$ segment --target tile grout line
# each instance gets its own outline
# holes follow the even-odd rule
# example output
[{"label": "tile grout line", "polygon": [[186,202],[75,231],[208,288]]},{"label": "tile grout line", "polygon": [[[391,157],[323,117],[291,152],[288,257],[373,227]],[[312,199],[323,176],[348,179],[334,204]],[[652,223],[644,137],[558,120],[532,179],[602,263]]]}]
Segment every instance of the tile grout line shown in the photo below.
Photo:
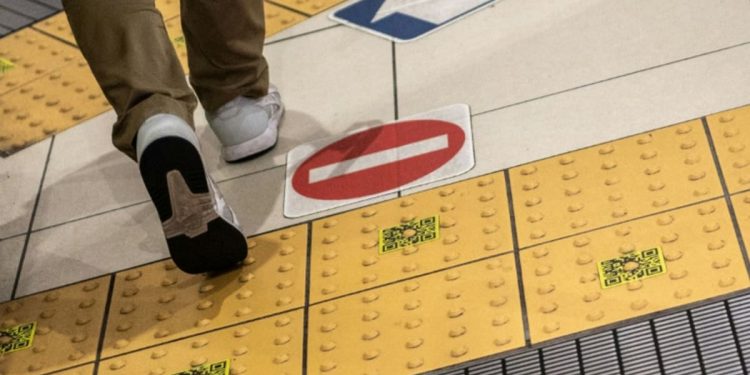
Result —
[{"label": "tile grout line", "polygon": [[312,221],[308,221],[307,224],[308,229],[307,238],[307,243],[306,270],[305,291],[303,311],[303,328],[302,374],[307,374],[308,359],[309,321],[310,298],[311,282],[311,266],[312,244],[312,236],[313,228]]},{"label": "tile grout line", "polygon": [[657,363],[661,374],[664,374],[665,372],[664,362],[661,349],[661,346],[659,342],[658,336],[656,332],[656,328],[654,319],[650,319],[649,321],[650,333],[653,339],[656,351]]},{"label": "tile grout line", "polygon": [[[282,42],[292,40],[297,38],[306,36],[320,32],[325,31],[342,26],[341,24],[334,24],[317,29],[290,36],[272,41],[268,42],[264,42],[264,46],[273,45]],[[290,29],[286,29],[282,31],[289,30]]]},{"label": "tile grout line", "polygon": [[115,273],[111,273],[109,276],[110,281],[105,307],[103,314],[102,326],[100,330],[99,339],[96,354],[94,365],[93,374],[98,374],[99,367],[102,356],[102,353],[104,349],[104,343],[106,334],[106,330],[108,325],[109,316],[112,300],[116,278]]},{"label": "tile grout line", "polygon": [[304,16],[309,19],[311,17],[321,13],[325,11],[325,9],[317,13],[309,14],[303,11],[289,6],[277,0],[264,0],[264,2],[283,8],[287,10],[303,16]]},{"label": "tile grout line", "polygon": [[15,278],[10,298],[11,300],[15,299],[17,293],[21,275],[26,256],[28,249],[31,234],[41,196],[48,167],[49,164],[54,143],[56,137],[52,135],[50,142],[38,189],[32,210],[28,228],[26,233],[26,237],[19,261]]},{"label": "tile grout line", "polygon": [[724,198],[728,208],[729,213],[735,233],[744,261],[746,273],[750,276],[750,261],[740,227],[737,218],[736,214],[726,182],[725,178],[711,132],[707,121],[707,117],[703,116],[702,121],[703,127],[709,143],[709,147],[711,152],[715,167],[717,171],[722,188]]},{"label": "tile grout line", "polygon": [[735,346],[737,350],[737,353],[743,373],[743,374],[747,374],[748,370],[745,358],[743,352],[739,337],[734,320],[734,319],[729,302],[729,300],[723,301],[723,305],[728,321],[731,330],[732,336]]},{"label": "tile grout line", "polygon": [[530,327],[529,325],[525,294],[525,288],[523,282],[523,274],[520,256],[520,250],[517,231],[516,222],[511,184],[511,178],[509,170],[507,168],[504,172],[504,176],[506,192],[506,198],[508,202],[508,211],[510,222],[513,247],[513,253],[516,270],[517,283],[519,291],[519,300],[521,309],[522,321],[524,332],[524,345],[527,347],[531,347]]},{"label": "tile grout line", "polygon": [[[399,120],[398,97],[397,86],[396,55],[396,51],[395,42],[391,41],[392,69],[393,96],[394,104],[394,120]],[[403,196],[403,192],[400,187],[397,191],[397,198],[401,198]]]},{"label": "tile grout line", "polygon": [[698,58],[707,56],[744,46],[750,44],[750,41],[745,42],[694,55],[686,57],[650,67],[618,75],[569,88],[531,98],[517,102],[486,110],[477,113],[473,116],[479,116],[494,112],[540,100],[566,93],[618,79],[657,69]]},{"label": "tile grout line", "polygon": [[703,355],[697,336],[697,332],[691,310],[687,310],[686,312],[693,343],[695,350],[697,358],[702,374],[707,374],[704,362]]}]

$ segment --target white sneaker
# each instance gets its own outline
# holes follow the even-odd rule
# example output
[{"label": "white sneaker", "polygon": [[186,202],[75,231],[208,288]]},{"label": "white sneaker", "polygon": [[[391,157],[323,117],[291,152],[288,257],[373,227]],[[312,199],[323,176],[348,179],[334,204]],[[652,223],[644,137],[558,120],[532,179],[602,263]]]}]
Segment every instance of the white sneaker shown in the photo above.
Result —
[{"label": "white sneaker", "polygon": [[171,256],[175,263],[181,270],[192,274],[226,269],[242,261],[247,255],[247,244],[235,214],[225,202],[218,189],[206,172],[202,160],[196,135],[185,121],[174,115],[160,114],[148,118],[139,130],[136,143],[139,168],[145,185],[158,212]]},{"label": "white sneaker", "polygon": [[222,144],[222,157],[228,162],[232,162],[247,158],[274,147],[278,138],[278,127],[284,112],[284,107],[279,93],[276,87],[271,85],[266,96],[256,99],[252,99],[240,96],[227,103],[214,112],[206,112],[206,117],[210,126]]}]

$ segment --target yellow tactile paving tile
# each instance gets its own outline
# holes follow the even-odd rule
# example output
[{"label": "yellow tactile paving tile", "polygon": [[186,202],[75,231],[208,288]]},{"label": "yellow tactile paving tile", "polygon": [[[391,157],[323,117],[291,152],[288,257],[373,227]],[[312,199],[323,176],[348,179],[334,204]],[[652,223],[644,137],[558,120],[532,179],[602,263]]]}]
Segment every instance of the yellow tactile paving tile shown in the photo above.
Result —
[{"label": "yellow tactile paving tile", "polygon": [[[318,220],[313,223],[310,300],[313,303],[360,290],[450,267],[472,260],[512,251],[512,240],[504,174],[500,172],[468,180]],[[440,222],[440,235],[438,239],[383,254],[379,254],[379,230],[438,215]]]},{"label": "yellow tactile paving tile", "polygon": [[742,238],[744,239],[746,248],[750,243],[750,192],[744,192],[732,196],[731,198],[733,207],[735,212],[735,216],[741,231]]},{"label": "yellow tactile paving tile", "polygon": [[[79,55],[77,49],[62,42],[30,28],[27,28],[0,39],[0,58],[5,62],[5,67],[0,74],[0,96],[6,96],[11,91],[27,83],[38,79],[48,74],[52,71],[68,64]],[[2,122],[5,126],[8,122]]]},{"label": "yellow tactile paving tile", "polygon": [[86,365],[70,369],[57,372],[54,373],[54,375],[93,375],[94,368],[94,364],[88,364],[90,365]]},{"label": "yellow tactile paving tile", "polygon": [[330,374],[396,374],[419,373],[518,348],[524,346],[524,335],[514,255],[510,253],[485,260],[363,292],[313,306],[309,310],[308,339],[308,372]]},{"label": "yellow tactile paving tile", "polygon": [[38,22],[33,25],[33,28],[47,33],[65,41],[73,45],[76,45],[76,41],[71,29],[66,15],[63,11],[57,14],[44,20]]},{"label": "yellow tactile paving tile", "polygon": [[307,19],[305,16],[300,14],[278,6],[268,2],[264,2],[265,21],[266,31],[266,37],[271,36],[275,34],[299,23]]},{"label": "yellow tactile paving tile", "polygon": [[162,15],[165,20],[173,18],[177,16],[181,13],[180,0],[155,0],[155,5]]},{"label": "yellow tactile paving tile", "polygon": [[[532,343],[537,343],[717,296],[749,287],[748,276],[744,261],[724,198],[711,201],[617,225],[581,235],[522,250],[521,260],[529,326]],[[598,262],[661,246],[666,264],[666,272],[660,275],[604,289],[600,286],[597,268]]]},{"label": "yellow tactile paving tile", "polygon": [[272,0],[276,3],[303,13],[310,16],[317,14],[327,9],[343,2],[345,0]]},{"label": "yellow tactile paving tile", "polygon": [[158,346],[129,354],[101,361],[98,373],[102,375],[161,374],[169,375],[188,370],[194,367],[229,360],[230,364],[229,374],[302,374],[303,318],[302,309],[285,314],[271,317]]},{"label": "yellow tactile paving tile", "polygon": [[104,112],[110,108],[82,56],[78,55],[71,63],[41,78],[27,84],[7,94],[0,96],[0,130],[0,154],[8,154],[45,138],[49,135],[57,133]]},{"label": "yellow tactile paving tile", "polygon": [[740,108],[708,116],[707,121],[729,192],[733,193],[743,190],[750,189],[750,106]]},{"label": "yellow tactile paving tile", "polygon": [[177,269],[171,260],[163,261],[117,274],[103,349],[103,357],[109,357],[166,341],[188,336],[303,306],[305,298],[307,231],[306,224],[248,239],[249,254],[244,266],[236,270],[214,277],[203,275],[188,275]]},{"label": "yellow tactile paving tile", "polygon": [[511,169],[510,175],[520,248],[570,235],[719,196],[722,190],[707,138],[700,119],[573,152]]},{"label": "yellow tactile paving tile", "polygon": [[0,356],[0,373],[6,375],[25,374],[43,374],[95,361],[98,342],[103,320],[110,278],[106,276],[93,280],[11,301],[0,305],[0,319],[4,329],[27,323],[36,322],[36,332],[30,347]]},{"label": "yellow tactile paving tile", "polygon": [[171,41],[184,72],[187,74],[189,72],[188,61],[187,48],[183,31],[181,25],[181,20],[179,16],[166,20],[165,19],[165,24],[170,41]]}]

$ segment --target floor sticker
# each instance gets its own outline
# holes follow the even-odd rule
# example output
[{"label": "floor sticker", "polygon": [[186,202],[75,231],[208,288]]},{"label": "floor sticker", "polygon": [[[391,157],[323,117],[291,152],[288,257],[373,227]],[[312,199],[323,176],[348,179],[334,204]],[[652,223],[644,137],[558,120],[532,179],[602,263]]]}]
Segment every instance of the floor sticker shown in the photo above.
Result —
[{"label": "floor sticker", "polygon": [[411,41],[422,37],[485,7],[493,4],[495,0],[464,0],[460,1],[450,0],[361,0],[336,11],[329,16],[335,21],[399,42]]},{"label": "floor sticker", "polygon": [[284,214],[288,217],[298,217],[345,205],[391,192],[459,175],[471,169],[474,165],[473,146],[470,122],[470,111],[467,105],[457,104],[414,116],[395,122],[363,130],[337,138],[321,140],[298,146],[288,153]]}]

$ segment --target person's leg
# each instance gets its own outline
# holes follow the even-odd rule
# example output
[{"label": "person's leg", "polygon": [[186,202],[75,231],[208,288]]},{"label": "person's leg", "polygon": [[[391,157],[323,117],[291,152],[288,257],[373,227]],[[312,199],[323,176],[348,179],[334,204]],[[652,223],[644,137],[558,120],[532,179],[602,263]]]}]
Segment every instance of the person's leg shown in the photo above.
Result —
[{"label": "person's leg", "polygon": [[186,81],[185,76],[167,34],[161,15],[155,7],[154,0],[64,0],[63,4],[77,43],[108,100],[117,113],[118,119],[113,128],[112,138],[115,146],[134,160],[136,156],[134,143],[140,126],[151,116],[161,113],[173,114],[192,126],[192,116],[197,102]]},{"label": "person's leg", "polygon": [[269,85],[268,65],[263,55],[264,32],[263,0],[183,0],[181,5],[183,30],[185,35],[190,71],[190,81],[206,111],[207,120],[222,144],[222,157],[228,161],[238,161],[257,154],[274,146],[278,137],[277,129],[284,111],[280,96],[275,87]]},{"label": "person's leg", "polygon": [[267,94],[269,83],[268,65],[263,55],[263,47],[265,35],[263,0],[181,0],[181,17],[188,55],[188,64],[190,71],[190,81],[205,110],[212,113],[236,97],[240,96],[259,98]]},{"label": "person's leg", "polygon": [[96,78],[119,117],[112,133],[115,145],[138,163],[142,178],[160,218],[171,256],[179,268],[190,273],[214,271],[235,265],[247,256],[246,240],[233,213],[206,172],[197,138],[192,128],[192,116],[196,103],[166,32],[161,15],[156,9],[153,0],[64,0],[64,5],[76,39]]}]

